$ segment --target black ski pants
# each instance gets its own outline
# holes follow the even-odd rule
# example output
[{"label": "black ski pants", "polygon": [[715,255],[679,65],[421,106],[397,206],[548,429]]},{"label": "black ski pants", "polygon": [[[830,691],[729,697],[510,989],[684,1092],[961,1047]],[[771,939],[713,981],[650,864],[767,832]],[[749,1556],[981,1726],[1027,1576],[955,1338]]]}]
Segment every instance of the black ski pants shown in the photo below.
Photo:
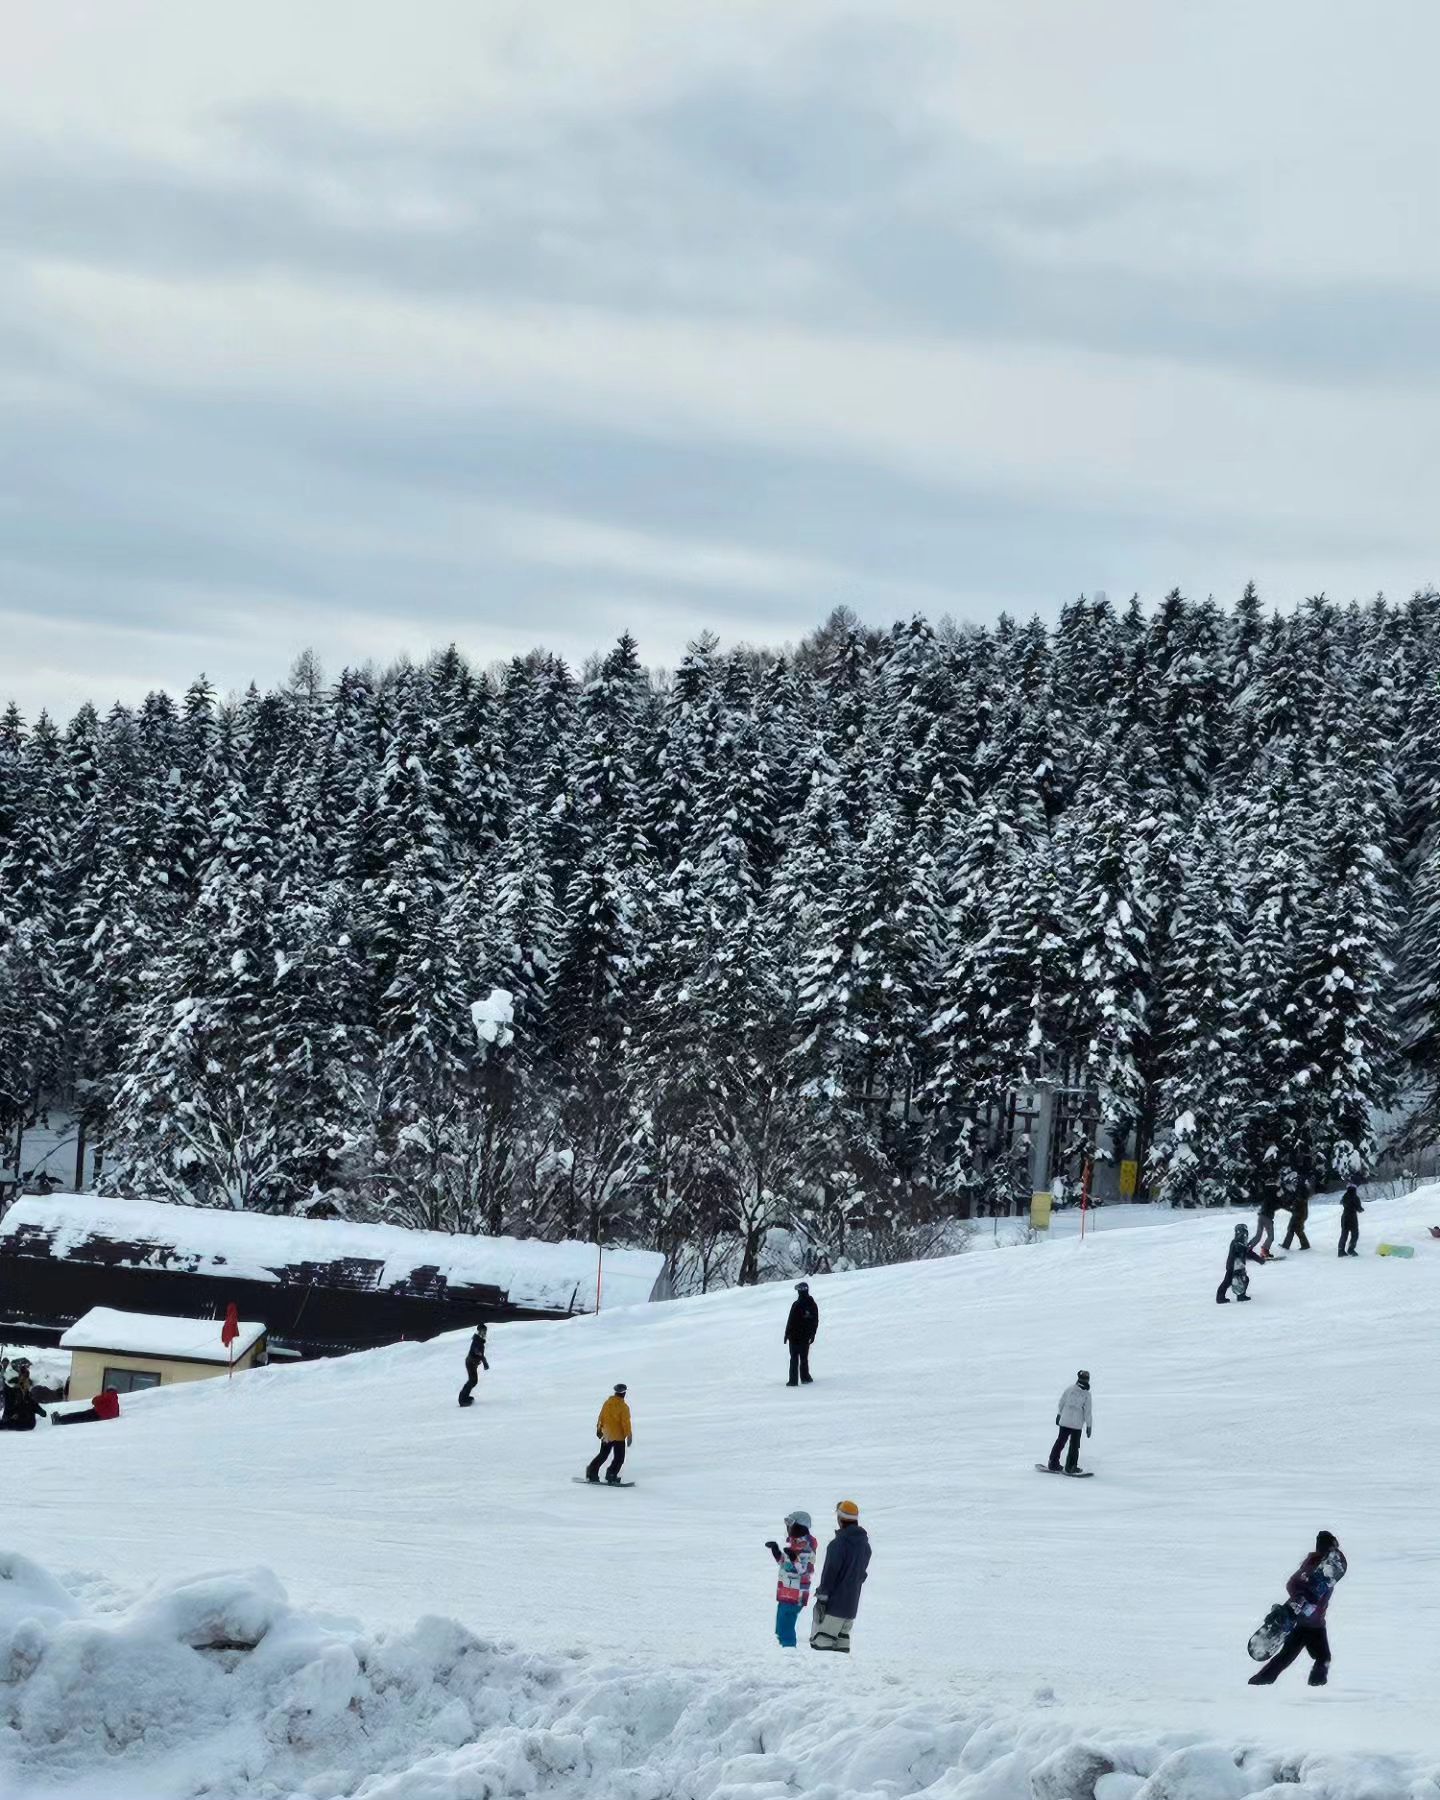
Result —
[{"label": "black ski pants", "polygon": [[587,1468],[586,1473],[588,1479],[598,1479],[607,1457],[612,1459],[607,1479],[618,1479],[625,1460],[627,1447],[624,1440],[602,1442],[600,1450]]},{"label": "black ski pants", "polygon": [[467,1378],[459,1394],[459,1402],[463,1405],[468,1403],[477,1384],[480,1364],[478,1359],[467,1357],[465,1363]]},{"label": "black ski pants", "polygon": [[1049,1468],[1053,1470],[1059,1469],[1061,1454],[1068,1444],[1065,1465],[1067,1469],[1073,1471],[1078,1467],[1078,1462],[1081,1437],[1081,1427],[1061,1427],[1059,1433],[1050,1453]]},{"label": "black ski pants", "polygon": [[796,1385],[800,1382],[810,1383],[811,1379],[809,1367],[809,1341],[789,1343],[789,1370],[788,1385]]},{"label": "black ski pants", "polygon": [[1339,1254],[1343,1255],[1355,1253],[1358,1242],[1358,1220],[1349,1220],[1342,1217],[1341,1233],[1339,1243]]},{"label": "black ski pants", "polygon": [[1304,1223],[1292,1218],[1282,1242],[1282,1249],[1287,1250],[1291,1248],[1292,1244],[1297,1238],[1302,1249],[1310,1249],[1310,1244],[1304,1228]]},{"label": "black ski pants", "polygon": [[1251,1681],[1252,1685],[1269,1685],[1296,1660],[1303,1650],[1308,1650],[1315,1666],[1312,1670],[1312,1682],[1318,1674],[1322,1681],[1331,1659],[1331,1653],[1325,1626],[1321,1625],[1297,1625],[1292,1631],[1280,1651],[1268,1661]]},{"label": "black ski pants", "polygon": [[62,1425],[98,1421],[100,1415],[96,1411],[93,1406],[83,1409],[68,1413],[54,1415],[55,1423]]}]

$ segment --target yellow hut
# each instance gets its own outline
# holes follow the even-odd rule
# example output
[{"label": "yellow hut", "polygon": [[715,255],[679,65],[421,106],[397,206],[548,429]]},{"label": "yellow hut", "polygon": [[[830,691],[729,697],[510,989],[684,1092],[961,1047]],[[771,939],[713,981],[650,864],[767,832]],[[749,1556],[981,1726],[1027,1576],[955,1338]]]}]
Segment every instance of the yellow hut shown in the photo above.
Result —
[{"label": "yellow hut", "polygon": [[160,1386],[206,1379],[226,1372],[231,1365],[238,1371],[266,1361],[266,1325],[240,1321],[239,1334],[230,1347],[222,1342],[223,1319],[198,1320],[94,1307],[69,1328],[60,1339],[60,1347],[71,1352],[70,1398],[86,1398],[107,1388],[123,1394]]}]

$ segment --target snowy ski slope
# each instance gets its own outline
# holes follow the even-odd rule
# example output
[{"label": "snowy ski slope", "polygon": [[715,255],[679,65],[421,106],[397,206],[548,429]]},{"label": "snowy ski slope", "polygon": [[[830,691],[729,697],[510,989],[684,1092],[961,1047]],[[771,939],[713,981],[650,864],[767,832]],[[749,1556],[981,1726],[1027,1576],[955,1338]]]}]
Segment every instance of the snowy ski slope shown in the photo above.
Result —
[{"label": "snowy ski slope", "polygon": [[[260,1565],[275,1571],[296,1607],[355,1616],[371,1634],[441,1613],[486,1640],[557,1658],[556,1695],[603,1667],[643,1714],[648,1686],[735,1699],[728,1726],[713,1716],[683,1770],[630,1788],[595,1762],[584,1786],[530,1777],[538,1792],[687,1793],[705,1748],[774,1705],[773,1745],[808,1721],[817,1761],[755,1792],[912,1793],[1028,1800],[1032,1768],[1015,1745],[1040,1728],[1046,1753],[1099,1731],[1129,1748],[1092,1792],[1102,1800],[1198,1800],[1268,1791],[1275,1772],[1255,1748],[1330,1759],[1295,1796],[1440,1795],[1420,1781],[1440,1769],[1440,1401],[1436,1397],[1440,1310],[1440,1188],[1366,1208],[1360,1258],[1338,1260],[1334,1208],[1311,1212],[1312,1251],[1253,1273],[1253,1305],[1216,1308],[1213,1296],[1233,1218],[1207,1218],[815,1281],[823,1318],[811,1389],[786,1389],[781,1336],[790,1290],[773,1286],[552,1324],[497,1327],[474,1409],[457,1409],[464,1336],[128,1399],[120,1423],[0,1439],[0,1544],[45,1567],[101,1615],[147,1583]],[[875,1551],[851,1661],[779,1652],[771,1638],[773,1566],[763,1547],[788,1508],[806,1506],[823,1529],[837,1498],[857,1499]],[[1312,1694],[1297,1669],[1272,1690],[1249,1690],[1245,1640],[1321,1526],[1339,1534],[1351,1566],[1332,1606],[1332,1687]],[[575,1486],[602,1398],[623,1378],[635,1413],[634,1490],[614,1494]],[[1092,1370],[1096,1425],[1083,1457],[1099,1478],[1082,1484],[1033,1472],[1051,1442],[1056,1397],[1080,1365]],[[901,1702],[929,1721],[891,1760],[831,1767],[845,1732]],[[979,1786],[957,1770],[959,1719],[1006,1721]],[[1178,1742],[1218,1742],[1222,1773],[1140,1783]],[[400,1800],[503,1792],[450,1781],[372,1788]],[[439,1734],[403,1754],[474,1757]],[[1376,1257],[1380,1238],[1416,1245],[1411,1261]],[[662,1734],[672,1761],[684,1734]]]}]

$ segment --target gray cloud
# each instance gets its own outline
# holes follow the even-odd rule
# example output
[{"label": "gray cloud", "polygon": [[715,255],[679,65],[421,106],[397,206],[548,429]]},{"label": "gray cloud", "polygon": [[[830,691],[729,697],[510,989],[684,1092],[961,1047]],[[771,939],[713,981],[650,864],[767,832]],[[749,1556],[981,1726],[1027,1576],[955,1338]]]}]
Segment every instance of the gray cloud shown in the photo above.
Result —
[{"label": "gray cloud", "polygon": [[276,676],[308,639],[337,661],[456,638],[484,658],[546,639],[573,656],[632,622],[657,661],[705,626],[750,638],[790,638],[842,601],[879,620],[909,612],[1051,611],[1082,587],[1234,591],[1253,573],[1281,596],[1419,585],[1438,572],[1420,471],[1436,449],[1423,394],[1440,371],[1432,289],[1419,274],[1372,275],[1359,260],[1289,275],[1256,254],[1175,256],[1177,242],[1226,243],[1262,170],[1249,150],[1231,167],[1178,144],[1059,156],[1048,142],[982,127],[927,70],[947,28],[907,10],[892,30],[814,29],[799,56],[712,61],[672,53],[667,78],[619,94],[603,81],[468,109],[295,102],[294,86],[196,107],[167,132],[11,129],[0,147],[0,695],[106,698],[209,666],[223,682]]}]

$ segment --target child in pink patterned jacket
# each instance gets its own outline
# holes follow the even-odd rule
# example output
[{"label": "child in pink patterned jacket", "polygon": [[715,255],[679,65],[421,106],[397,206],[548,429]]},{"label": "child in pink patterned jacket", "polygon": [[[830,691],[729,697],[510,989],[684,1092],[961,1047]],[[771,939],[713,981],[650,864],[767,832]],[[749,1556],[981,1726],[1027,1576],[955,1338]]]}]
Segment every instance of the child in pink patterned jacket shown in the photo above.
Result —
[{"label": "child in pink patterned jacket", "polygon": [[787,1540],[783,1548],[772,1539],[766,1545],[779,1567],[777,1591],[776,1634],[781,1647],[797,1647],[797,1618],[809,1601],[813,1570],[818,1544],[811,1532],[811,1516],[802,1510],[786,1515]]}]

